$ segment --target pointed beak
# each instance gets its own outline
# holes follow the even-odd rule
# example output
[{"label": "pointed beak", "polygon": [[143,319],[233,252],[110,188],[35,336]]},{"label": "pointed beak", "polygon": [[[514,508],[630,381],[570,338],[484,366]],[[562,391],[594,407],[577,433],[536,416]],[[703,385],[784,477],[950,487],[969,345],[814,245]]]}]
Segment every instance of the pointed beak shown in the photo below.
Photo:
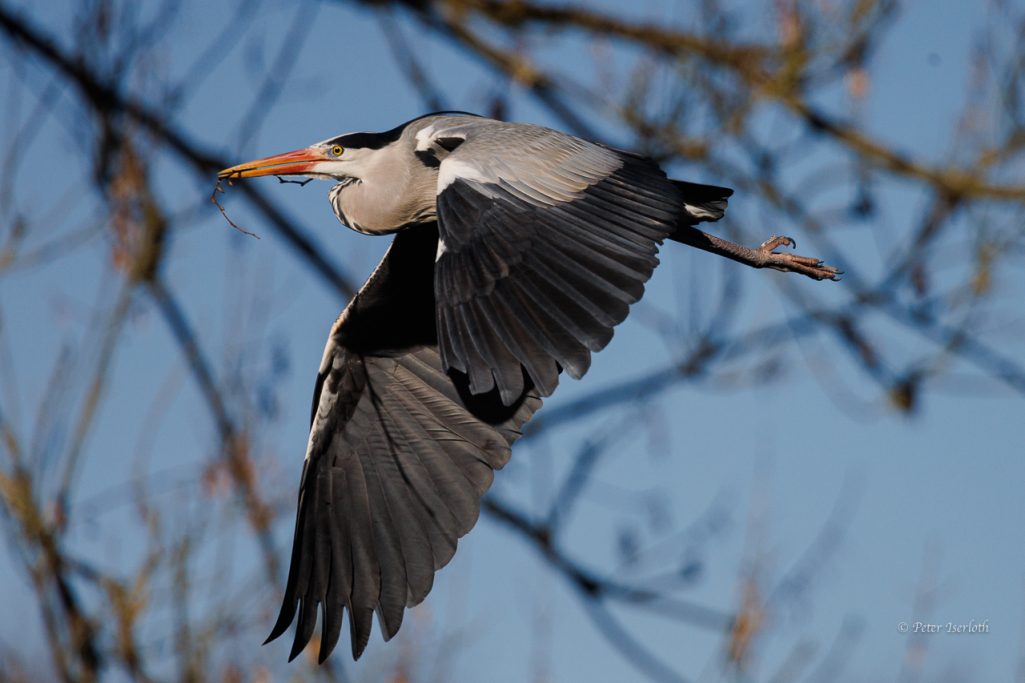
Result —
[{"label": "pointed beak", "polygon": [[218,179],[228,179],[254,177],[272,175],[301,175],[311,170],[317,163],[330,160],[322,150],[314,148],[305,148],[248,162],[218,171]]}]

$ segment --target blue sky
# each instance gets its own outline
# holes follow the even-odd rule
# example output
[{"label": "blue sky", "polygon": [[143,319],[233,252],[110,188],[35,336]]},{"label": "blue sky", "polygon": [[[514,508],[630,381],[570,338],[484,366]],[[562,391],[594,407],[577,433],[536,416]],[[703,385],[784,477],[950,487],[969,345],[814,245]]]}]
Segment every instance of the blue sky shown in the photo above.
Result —
[{"label": "blue sky", "polygon": [[[713,534],[670,545],[670,554],[692,552],[700,561],[700,575],[680,596],[721,611],[736,609],[742,572],[756,566],[765,591],[788,586],[755,653],[757,679],[769,679],[800,643],[823,657],[846,624],[859,630],[843,680],[892,680],[900,670],[909,644],[898,623],[988,621],[990,633],[926,637],[925,680],[947,673],[976,680],[1008,680],[1018,675],[1025,629],[1025,553],[1018,537],[1025,514],[1022,397],[957,362],[912,417],[899,415],[828,339],[795,337],[777,350],[786,372],[778,382],[734,385],[700,379],[680,385],[646,404],[591,416],[566,429],[522,443],[493,489],[501,498],[542,510],[583,439],[620,429],[565,535],[565,550],[599,571],[617,568],[616,541],[625,528],[652,544],[721,507],[723,522]],[[162,525],[202,528],[207,547],[196,573],[200,596],[239,589],[242,609],[256,620],[224,656],[281,665],[290,645],[283,640],[257,650],[278,603],[273,591],[244,591],[256,561],[251,542],[234,536],[230,507],[204,499],[196,473],[214,454],[215,432],[163,323],[140,296],[114,362],[110,393],[87,444],[75,498],[82,515],[67,537],[75,553],[111,568],[132,567],[145,550],[126,488],[140,475],[171,505]],[[230,230],[207,202],[212,184],[199,184],[159,151],[154,169],[164,207],[185,213],[165,270],[207,348],[222,382],[236,370],[272,383],[278,411],[256,427],[256,450],[277,498],[291,504],[300,473],[310,392],[327,329],[344,302],[312,276],[230,188],[223,200],[234,220],[264,237],[258,242]],[[347,669],[369,681],[399,653],[412,658],[423,680],[630,680],[633,670],[593,626],[575,595],[518,536],[484,516],[394,642],[384,645],[376,632],[364,661]],[[318,5],[293,73],[255,134],[240,144],[239,124],[294,17],[291,3],[266,2],[241,40],[173,117],[177,126],[238,161],[295,148],[349,130],[383,130],[423,112],[418,98],[399,73],[373,14],[344,5]],[[3,328],[0,404],[5,418],[30,435],[63,349],[72,354],[65,369],[78,391],[62,397],[49,452],[57,454],[68,437],[94,348],[85,345],[120,288],[105,259],[109,249],[101,230],[85,246],[39,268],[0,271],[0,312]],[[871,133],[922,159],[951,159],[950,135],[965,102],[972,47],[984,17],[978,3],[908,3],[871,65],[871,91],[858,120]],[[703,316],[714,315],[725,267],[712,256],[671,244],[644,300],[582,382],[565,381],[548,409],[643,371],[661,367],[690,342],[685,333],[671,345],[641,321],[660,312],[686,319],[696,298]],[[25,214],[33,226],[30,245],[48,241],[46,208],[65,195],[68,209],[56,209],[52,235],[67,235],[101,216],[95,197],[82,193],[82,174],[54,174],[54,159],[82,166],[86,130],[63,94],[47,105],[2,220]],[[279,186],[259,180],[356,280],[368,274],[388,243],[338,226],[325,198],[328,185]],[[722,634],[616,608],[629,630],[690,680],[711,680],[721,657]],[[404,37],[457,109],[481,110],[504,84],[457,51],[401,21]],[[875,226],[839,229],[834,237],[854,271],[869,276],[884,269],[876,239],[905,240],[927,200],[899,183],[887,191]],[[183,76],[228,17],[228,9],[185,7],[149,68],[172,81]],[[744,272],[743,328],[787,320],[795,313],[778,286],[798,286],[829,302],[846,301],[844,284],[803,282],[779,273]],[[0,552],[0,579],[7,607],[0,619],[0,642],[24,652],[43,651],[42,631],[22,574],[8,552]],[[39,68],[18,74],[5,57],[0,84],[22,135],[48,79]],[[1002,308],[1007,323],[984,330],[988,343],[1023,362],[1021,300]],[[807,248],[809,236],[767,223],[757,203],[738,193],[729,214],[750,235],[786,230]],[[542,50],[565,74],[593,70],[594,54],[576,39]],[[684,4],[648,1],[631,5],[635,16],[694,25]],[[805,583],[801,558],[814,551],[839,501],[841,532]],[[70,13],[54,4],[25,11],[72,45]],[[913,357],[924,341],[881,320],[872,331]],[[535,103],[513,90],[511,118],[557,126]],[[831,160],[816,155],[781,171],[795,187]],[[146,625],[156,651],[167,654],[166,622]],[[1021,291],[1022,274],[1004,272],[995,285],[1004,292]],[[275,533],[283,559],[287,555],[292,521],[284,518]],[[674,168],[694,180],[725,182],[702,169]],[[732,3],[768,18],[771,3]],[[139,70],[127,83],[147,96],[153,95]],[[922,591],[931,592],[931,611],[914,608]],[[605,124],[602,132],[623,145],[622,131]]]}]

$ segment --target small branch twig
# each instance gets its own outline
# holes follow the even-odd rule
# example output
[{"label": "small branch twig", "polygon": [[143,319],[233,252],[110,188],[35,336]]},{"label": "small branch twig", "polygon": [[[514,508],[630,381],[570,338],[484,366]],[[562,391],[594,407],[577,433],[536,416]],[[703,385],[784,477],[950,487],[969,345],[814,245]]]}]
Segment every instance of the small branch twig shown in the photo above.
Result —
[{"label": "small branch twig", "polygon": [[238,225],[228,217],[224,208],[220,203],[217,194],[225,192],[221,186],[221,180],[219,177],[210,198],[212,203],[217,207],[221,214],[231,227],[244,234],[255,238],[260,239],[259,235],[245,229]]}]

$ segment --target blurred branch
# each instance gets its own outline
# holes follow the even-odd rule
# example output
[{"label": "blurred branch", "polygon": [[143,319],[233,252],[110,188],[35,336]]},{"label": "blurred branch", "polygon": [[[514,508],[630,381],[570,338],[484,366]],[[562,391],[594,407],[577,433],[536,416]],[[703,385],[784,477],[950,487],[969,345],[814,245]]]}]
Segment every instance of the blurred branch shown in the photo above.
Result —
[{"label": "blurred branch", "polygon": [[523,512],[499,500],[492,494],[484,498],[482,507],[496,519],[521,535],[556,569],[582,593],[593,599],[610,599],[700,627],[715,630],[727,628],[732,622],[732,615],[671,597],[660,592],[618,582],[613,579],[599,575],[585,568],[564,554],[558,547],[548,525],[531,522]]},{"label": "blurred branch", "polygon": [[[26,47],[62,74],[80,90],[85,100],[99,113],[120,112],[136,121],[158,140],[166,144],[190,165],[200,180],[207,182],[213,181],[217,170],[232,165],[212,151],[201,147],[172,126],[163,116],[144,104],[122,93],[89,69],[84,59],[74,57],[58,48],[56,42],[31,25],[27,19],[19,18],[6,4],[0,4],[0,29],[13,41]],[[282,210],[253,185],[249,184],[240,188],[271,225],[325,281],[345,299],[351,298],[357,290],[340,267],[328,259],[326,250],[319,246],[307,232],[286,216]]]},{"label": "blurred branch", "polygon": [[379,15],[379,20],[381,27],[381,33],[387,42],[394,59],[409,81],[418,92],[423,103],[428,111],[439,111],[448,109],[444,97],[432,81],[422,66],[417,55],[412,51],[393,12],[390,8],[384,8]]},{"label": "blurred branch", "polygon": [[[761,287],[740,288],[750,275],[729,275],[718,302],[699,305],[697,292],[710,280],[701,260],[690,272],[690,328],[670,305],[652,305],[647,319],[672,357],[576,399],[551,404],[529,424],[525,440],[584,421],[612,407],[639,406],[589,434],[540,511],[489,495],[482,508],[532,548],[581,601],[596,630],[642,675],[665,682],[686,680],[616,614],[646,612],[721,635],[728,654],[723,674],[746,682],[753,644],[767,631],[763,612],[806,586],[839,541],[844,510],[840,502],[807,550],[764,601],[750,576],[735,614],[680,599],[681,567],[641,574],[568,553],[570,521],[586,493],[597,493],[607,448],[664,393],[689,381],[714,390],[731,374],[766,382],[788,344],[821,334],[836,362],[848,362],[901,411],[911,413],[923,386],[956,358],[1025,396],[1025,364],[989,333],[982,303],[994,296],[996,264],[1024,255],[1016,212],[1025,202],[1025,187],[1014,172],[1025,147],[1019,91],[1025,56],[1010,55],[998,95],[1006,122],[955,146],[950,162],[927,161],[872,133],[860,120],[870,80],[869,59],[898,6],[891,0],[864,0],[853,4],[777,2],[767,11],[779,24],[749,29],[715,1],[700,5],[694,31],[579,4],[484,0],[360,0],[346,3],[376,12],[397,67],[428,108],[445,108],[454,79],[435,77],[410,28],[425,28],[495,76],[489,87],[513,83],[570,131],[599,141],[612,129],[661,163],[701,164],[702,172],[749,192],[752,214],[741,203],[720,225],[730,240],[697,230],[681,236],[686,244],[756,267],[777,266],[764,251],[742,247],[756,227],[783,219],[811,236],[818,252],[852,261],[844,285],[812,292],[787,278],[774,278],[784,308],[766,323]],[[258,24],[266,4],[241,1],[206,47],[195,51],[162,101],[132,83],[138,61],[165,58],[151,43],[166,42],[179,5],[171,0],[142,15],[137,3],[97,2],[82,8],[73,25],[84,34],[65,42],[55,29],[44,30],[8,0],[0,0],[0,30],[14,55],[14,78],[25,88],[40,80],[37,100],[8,147],[0,203],[11,228],[0,247],[0,274],[22,271],[112,228],[114,259],[99,268],[121,270],[122,285],[101,323],[92,326],[99,348],[79,402],[57,378],[43,391],[37,429],[27,454],[9,417],[0,411],[0,514],[31,578],[48,636],[51,660],[62,681],[96,680],[115,667],[143,683],[164,670],[152,653],[172,650],[181,680],[273,678],[246,654],[246,667],[214,669],[238,655],[222,641],[266,617],[259,589],[280,576],[271,523],[293,508],[261,492],[262,469],[240,371],[221,371],[189,300],[165,266],[167,241],[184,222],[162,207],[161,185],[145,171],[167,158],[201,185],[230,163],[178,123],[184,104],[241,39],[265,28],[283,36],[237,129],[243,142],[257,133],[262,115],[278,96],[324,6],[318,2],[292,7],[290,25]],[[138,492],[139,517],[152,545],[133,574],[117,575],[71,557],[66,547],[71,493],[110,380],[125,321],[137,293],[145,293],[178,349],[214,426],[216,454],[187,485],[232,493],[264,560],[249,581],[224,593],[220,563],[210,591],[220,607],[203,622],[194,609],[207,500],[198,521],[175,526],[169,542],[159,535],[156,505]],[[97,138],[96,159],[75,193],[98,189],[111,211],[95,226],[31,244],[13,178],[51,110],[75,112],[69,130]],[[312,237],[253,184],[238,189],[317,277],[343,299],[353,296],[355,282]],[[772,680],[835,679],[850,656],[861,628],[848,618],[815,668],[815,642],[799,641]],[[920,215],[903,230],[873,218],[882,179],[923,202]],[[138,642],[156,576],[169,581],[170,647]],[[53,502],[39,481],[64,423],[50,409],[58,401],[77,410]],[[559,37],[578,39],[594,52],[598,80],[551,58],[550,44]],[[957,270],[956,285],[940,292],[929,282],[946,248]],[[855,248],[865,234],[844,234],[842,228],[874,228],[880,266]],[[628,56],[623,76],[602,62],[611,43]],[[118,233],[119,200],[131,204],[129,240]],[[663,558],[682,545],[679,533],[659,542]],[[138,159],[131,144],[144,137],[154,158]],[[331,680],[343,676],[338,662],[311,675]],[[126,197],[116,195],[121,172],[134,179]],[[751,230],[737,229],[734,216],[753,217]],[[225,521],[226,535],[237,533],[240,514]],[[214,554],[230,557],[235,547],[223,541]],[[65,360],[56,361],[53,377],[64,378]],[[971,103],[992,95],[980,86]],[[249,613],[237,608],[248,597]]]},{"label": "blurred branch", "polygon": [[686,683],[688,679],[678,674],[664,662],[652,654],[649,649],[636,638],[616,619],[602,601],[590,599],[585,593],[582,597],[586,611],[599,630],[610,644],[641,673],[651,680],[675,683]]},{"label": "blurred branch", "polygon": [[423,6],[414,4],[414,8],[422,23],[462,46],[471,53],[480,57],[493,68],[523,87],[547,107],[572,133],[594,140],[601,140],[603,136],[567,103],[561,92],[566,87],[565,83],[557,84],[545,74],[531,65],[527,59],[493,45],[458,21]]},{"label": "blurred branch", "polygon": [[[633,22],[581,6],[548,6],[525,1],[509,3],[492,0],[441,0],[427,4],[464,22],[467,15],[477,14],[511,30],[520,30],[531,23],[549,30],[577,29],[596,35],[613,37],[678,58],[684,55],[693,56],[729,71],[743,80],[751,90],[781,103],[814,130],[830,136],[864,158],[870,159],[891,172],[924,180],[943,190],[948,196],[996,199],[1022,203],[1025,199],[1025,185],[1004,185],[990,182],[970,170],[940,167],[913,160],[865,134],[852,125],[831,117],[811,104],[802,93],[803,81],[789,73],[785,49],[774,46],[730,42],[654,25]],[[532,91],[550,107],[551,79],[522,59],[514,59],[489,46],[452,19],[440,19],[441,25],[467,48]],[[425,11],[423,3],[403,0],[398,4],[407,4],[422,15]],[[564,105],[556,99],[555,114],[563,111]],[[989,158],[993,152],[985,151],[979,158]]]},{"label": "blurred branch", "polygon": [[[33,492],[31,474],[20,464],[16,462],[5,472],[0,470],[0,495],[6,511],[18,527],[17,536],[27,554],[26,565],[41,608],[52,659],[62,680],[67,682],[80,681],[87,683],[95,681],[104,665],[97,642],[96,626],[86,617],[70,578],[67,564],[54,524],[46,521],[41,508]],[[7,442],[11,443],[11,433],[7,431]],[[11,454],[19,452],[12,447]]]},{"label": "blurred branch", "polygon": [[[852,152],[873,160],[882,167],[897,174],[925,180],[940,190],[945,196],[956,199],[973,198],[1001,200],[1022,203],[1025,199],[1025,185],[1003,185],[989,182],[975,171],[955,168],[936,167],[915,161],[860,132],[854,126],[831,118],[823,112],[816,109],[809,103],[795,96],[788,96],[782,100],[793,112],[802,118],[810,128],[828,135],[849,147]],[[982,156],[990,156],[986,150]]]},{"label": "blurred branch", "polygon": [[316,21],[318,4],[303,3],[296,7],[292,23],[284,37],[274,62],[266,72],[249,108],[241,118],[238,127],[238,135],[239,147],[245,147],[257,133],[259,124],[265,117],[267,112],[284,91],[284,87],[310,32]]},{"label": "blurred branch", "polygon": [[275,583],[280,577],[280,565],[269,526],[272,516],[257,492],[253,466],[246,439],[231,417],[214,380],[208,364],[199,346],[194,332],[178,303],[161,279],[155,278],[147,283],[149,292],[168,325],[184,356],[188,366],[215,420],[222,445],[222,452],[247,511],[250,524],[259,542],[268,579]]}]

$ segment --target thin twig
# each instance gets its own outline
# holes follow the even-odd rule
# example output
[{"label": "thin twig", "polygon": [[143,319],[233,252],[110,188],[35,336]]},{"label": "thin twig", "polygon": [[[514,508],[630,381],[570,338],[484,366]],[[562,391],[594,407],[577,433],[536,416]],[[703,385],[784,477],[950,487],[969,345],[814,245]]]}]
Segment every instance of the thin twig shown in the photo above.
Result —
[{"label": "thin twig", "polygon": [[[210,198],[211,200],[217,207],[221,214],[231,227],[244,234],[255,238],[260,239],[258,235],[243,228],[238,225],[228,217],[224,208],[219,201],[217,195],[224,192],[223,188],[221,188],[221,180],[219,177]],[[229,180],[229,185],[231,184]]]}]

